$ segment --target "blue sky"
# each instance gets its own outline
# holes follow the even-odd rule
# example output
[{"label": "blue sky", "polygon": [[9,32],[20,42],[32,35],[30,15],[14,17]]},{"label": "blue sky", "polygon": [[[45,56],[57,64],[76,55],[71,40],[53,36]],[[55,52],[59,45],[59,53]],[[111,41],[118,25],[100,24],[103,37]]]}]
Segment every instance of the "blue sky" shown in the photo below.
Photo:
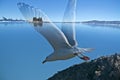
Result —
[{"label": "blue sky", "polygon": [[[2,64],[0,67],[0,80],[47,80],[45,79],[51,76],[55,73],[75,64],[77,64],[83,62],[83,61],[78,58],[74,58],[69,60],[63,61],[58,61],[44,64],[44,65],[41,63],[45,58],[47,56],[51,53],[53,49],[52,48],[46,39],[40,34],[35,31],[29,24],[25,23],[21,24],[1,24],[0,31],[0,63]],[[90,47],[94,48],[95,46],[96,50],[95,51],[89,54],[84,54],[91,58],[95,58],[110,53],[118,52],[119,50],[119,43],[120,39],[118,39],[119,33],[120,35],[119,29],[115,28],[102,28],[98,27],[94,28],[81,25],[79,29],[79,24],[76,28],[76,33],[78,42],[80,45],[80,47]],[[10,18],[13,18],[24,19],[16,4],[19,2],[24,2],[33,6],[39,8],[45,12],[50,18],[53,21],[62,21],[62,19],[65,9],[68,0],[0,0],[0,19],[3,16]],[[77,17],[76,21],[93,20],[93,19],[102,20],[120,20],[120,9],[119,11],[120,5],[120,0],[78,0],[77,5]],[[61,25],[56,24],[59,26]],[[102,43],[104,42],[105,44]]]},{"label": "blue sky", "polygon": [[[24,19],[16,4],[19,2],[24,2],[28,4],[33,5],[33,6],[41,9],[49,16],[52,21],[61,21],[65,10],[66,5],[68,0],[0,0],[0,19],[3,16],[10,18],[13,18]],[[95,20],[93,19],[102,20],[120,20],[120,14],[119,16],[120,12],[119,7],[120,7],[119,2],[120,4],[120,0],[78,0],[77,5],[77,17],[76,21]]]}]

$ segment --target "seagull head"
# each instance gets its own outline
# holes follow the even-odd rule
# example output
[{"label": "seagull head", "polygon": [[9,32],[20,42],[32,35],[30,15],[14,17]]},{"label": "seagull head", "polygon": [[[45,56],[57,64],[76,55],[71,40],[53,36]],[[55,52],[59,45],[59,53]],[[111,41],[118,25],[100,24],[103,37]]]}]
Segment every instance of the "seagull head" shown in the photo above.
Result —
[{"label": "seagull head", "polygon": [[44,63],[49,61],[53,61],[57,59],[57,56],[56,55],[52,53],[53,54],[51,54],[48,56],[46,58],[42,63],[44,64]]},{"label": "seagull head", "polygon": [[48,61],[49,58],[47,56],[46,59],[41,63],[43,64]]},{"label": "seagull head", "polygon": [[41,63],[43,64],[49,61],[51,61],[51,57],[49,56],[45,57],[47,58]]},{"label": "seagull head", "polygon": [[41,63],[43,64],[48,61],[45,60]]}]

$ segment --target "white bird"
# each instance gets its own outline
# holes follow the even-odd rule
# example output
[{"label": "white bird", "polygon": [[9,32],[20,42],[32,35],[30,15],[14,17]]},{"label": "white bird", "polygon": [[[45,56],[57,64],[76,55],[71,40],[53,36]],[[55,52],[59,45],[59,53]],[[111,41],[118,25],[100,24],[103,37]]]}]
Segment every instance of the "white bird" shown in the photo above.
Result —
[{"label": "white bird", "polygon": [[[39,21],[33,22],[35,26],[34,25],[35,30],[36,30],[44,36],[52,46],[54,48],[54,52],[53,52],[48,56],[46,58],[42,63],[48,62],[51,61],[62,60],[66,60],[74,57],[77,56],[81,59],[85,60],[89,60],[89,57],[83,55],[82,53],[87,52],[89,52],[93,50],[93,48],[81,48],[77,47],[77,42],[75,36],[75,14],[76,10],[75,12],[76,6],[76,0],[69,0],[68,3],[64,16],[63,20],[64,22],[62,24],[62,29],[60,30],[55,24],[51,22],[45,13],[43,13],[40,9],[39,12],[42,16],[41,17],[45,20],[43,20],[44,22],[43,23],[39,23]],[[24,10],[21,10],[22,9],[28,4],[20,3],[18,3],[18,6],[19,8],[23,15],[25,15]],[[27,7],[27,11],[29,16],[31,13],[29,11],[33,10],[34,12],[33,8],[33,6],[31,10],[31,6]],[[31,18],[27,18],[27,20],[27,21],[31,22],[31,20],[28,20],[29,19]],[[71,22],[72,23],[67,23],[67,22]],[[36,12],[36,9],[35,10]]]}]

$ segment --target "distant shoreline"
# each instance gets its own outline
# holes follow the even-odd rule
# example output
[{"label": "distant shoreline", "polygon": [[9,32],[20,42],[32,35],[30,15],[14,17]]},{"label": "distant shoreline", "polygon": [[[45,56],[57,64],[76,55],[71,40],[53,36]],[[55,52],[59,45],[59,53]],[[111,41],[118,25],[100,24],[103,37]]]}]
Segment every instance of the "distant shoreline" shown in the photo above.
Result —
[{"label": "distant shoreline", "polygon": [[85,24],[95,26],[120,26],[120,21],[103,21],[94,20],[90,21],[84,21],[80,23]]},{"label": "distant shoreline", "polygon": [[[2,21],[4,20],[0,21],[1,22],[28,22],[24,20],[19,20],[7,21]],[[65,22],[53,21],[53,23],[82,23],[80,22]],[[42,23],[49,23],[49,21],[45,21]]]},{"label": "distant shoreline", "polygon": [[[53,23],[78,23],[90,25],[95,26],[120,26],[120,21],[102,21],[96,20],[93,20],[89,21],[82,21],[78,22],[80,21],[74,22],[63,22],[57,21],[53,21]],[[7,20],[0,20],[0,22],[28,22],[24,20],[11,20],[13,21]],[[43,23],[50,23],[48,21],[44,21]]]},{"label": "distant shoreline", "polygon": [[26,22],[24,20],[20,20],[18,21],[0,21],[1,22]]}]

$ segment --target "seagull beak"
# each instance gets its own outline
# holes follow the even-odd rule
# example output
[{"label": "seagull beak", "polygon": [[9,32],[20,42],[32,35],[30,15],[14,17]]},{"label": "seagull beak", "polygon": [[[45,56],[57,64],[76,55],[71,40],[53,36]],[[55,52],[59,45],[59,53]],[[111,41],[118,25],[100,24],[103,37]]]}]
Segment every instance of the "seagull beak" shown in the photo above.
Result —
[{"label": "seagull beak", "polygon": [[47,61],[45,60],[41,63],[43,64]]}]

